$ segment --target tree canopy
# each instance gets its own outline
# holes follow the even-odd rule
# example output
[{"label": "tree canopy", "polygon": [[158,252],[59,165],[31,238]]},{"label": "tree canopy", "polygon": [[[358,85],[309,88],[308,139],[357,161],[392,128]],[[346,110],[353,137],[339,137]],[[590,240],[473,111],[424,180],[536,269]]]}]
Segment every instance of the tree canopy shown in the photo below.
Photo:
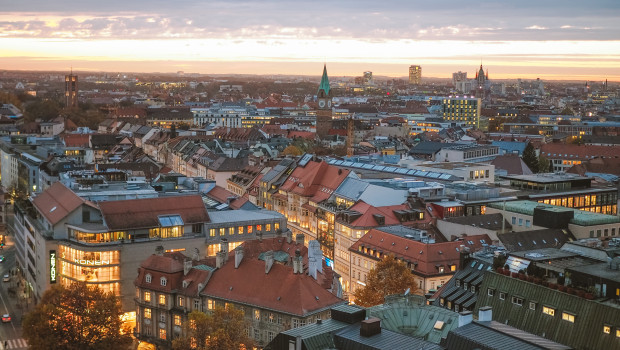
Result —
[{"label": "tree canopy", "polygon": [[538,173],[539,171],[539,163],[538,158],[536,155],[535,150],[531,143],[528,142],[523,152],[522,160],[530,169],[533,173]]},{"label": "tree canopy", "polygon": [[192,311],[188,316],[189,320],[184,327],[184,335],[173,340],[172,345],[172,350],[184,350],[189,349],[206,350],[251,349],[254,345],[252,340],[245,334],[246,326],[243,310],[230,306],[226,308],[217,305],[209,315],[199,311]]},{"label": "tree canopy", "polygon": [[367,277],[365,286],[356,290],[353,294],[355,298],[355,303],[361,306],[368,307],[384,303],[384,297],[393,294],[402,294],[409,288],[411,293],[415,292],[417,288],[414,277],[409,269],[404,262],[395,259],[393,255],[388,255],[378,262],[375,268],[371,269]]},{"label": "tree canopy", "polygon": [[24,316],[23,327],[23,334],[31,349],[60,350],[79,350],[86,349],[105,350],[120,349],[132,343],[128,328],[123,327],[121,317],[122,311],[119,299],[112,293],[105,293],[101,289],[78,282],[66,287],[57,284],[45,292],[40,303],[36,306],[34,310]]}]

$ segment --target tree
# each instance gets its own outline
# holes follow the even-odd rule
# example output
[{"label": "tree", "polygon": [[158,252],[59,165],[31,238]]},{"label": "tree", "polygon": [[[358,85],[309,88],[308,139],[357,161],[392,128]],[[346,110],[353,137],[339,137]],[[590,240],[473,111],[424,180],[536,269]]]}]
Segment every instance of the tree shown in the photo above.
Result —
[{"label": "tree", "polygon": [[114,350],[128,346],[132,342],[128,327],[123,327],[121,319],[122,311],[119,299],[112,293],[106,293],[97,287],[89,286],[82,282],[76,282],[67,287],[56,285],[44,293],[41,301],[33,311],[24,316],[23,327],[23,334],[31,349],[62,350],[79,350],[83,349]]},{"label": "tree", "polygon": [[535,150],[531,143],[532,142],[528,142],[523,152],[522,159],[524,162],[530,169],[533,173],[539,173],[538,158],[536,155]]},{"label": "tree", "polygon": [[286,155],[297,156],[304,154],[303,153],[299,148],[293,145],[289,145],[282,151],[282,155]]},{"label": "tree", "polygon": [[550,166],[550,162],[545,156],[541,155],[538,158],[538,172],[541,173],[546,173],[551,171]]},{"label": "tree", "polygon": [[404,262],[395,259],[393,255],[387,255],[378,263],[375,268],[371,269],[367,277],[365,286],[356,290],[353,294],[355,298],[355,303],[361,306],[367,307],[382,304],[385,296],[393,294],[402,294],[409,288],[411,293],[415,292],[417,288],[414,277],[409,269]]},{"label": "tree", "polygon": [[248,349],[252,348],[254,345],[253,341],[245,334],[246,324],[243,311],[237,308],[230,306],[226,308],[220,306],[216,306],[212,314],[208,314],[198,311],[192,311],[188,316],[189,320],[186,324],[183,336],[173,340],[172,345],[173,350],[183,350],[187,349],[206,350],[216,350],[239,349],[243,348]]}]

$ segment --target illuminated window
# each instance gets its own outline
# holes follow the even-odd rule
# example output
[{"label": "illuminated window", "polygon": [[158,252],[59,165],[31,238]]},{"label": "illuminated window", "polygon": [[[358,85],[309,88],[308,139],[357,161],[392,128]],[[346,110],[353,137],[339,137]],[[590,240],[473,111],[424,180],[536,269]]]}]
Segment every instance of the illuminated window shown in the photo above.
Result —
[{"label": "illuminated window", "polygon": [[208,299],[207,302],[207,306],[208,310],[213,310],[214,308],[214,304],[215,304],[214,300],[210,299]]},{"label": "illuminated window", "polygon": [[182,297],[178,297],[178,305],[179,307],[183,307],[184,305],[184,298]]},{"label": "illuminated window", "polygon": [[160,328],[159,331],[159,338],[162,339],[166,339],[166,330]]},{"label": "illuminated window", "polygon": [[160,294],[159,297],[159,304],[161,305],[165,305],[166,303],[166,295],[162,294]]},{"label": "illuminated window", "polygon": [[239,226],[238,229],[238,234],[243,234],[244,232],[244,228],[243,226]]},{"label": "illuminated window", "polygon": [[181,316],[179,315],[174,315],[174,325],[179,326],[181,326]]},{"label": "illuminated window", "polygon": [[607,325],[604,325],[603,330],[604,333],[606,334],[610,334],[611,332],[611,326]]},{"label": "illuminated window", "polygon": [[265,226],[265,230],[266,232],[270,232],[271,230],[271,224],[266,224]]},{"label": "illuminated window", "polygon": [[620,338],[620,329],[617,329],[616,332],[616,337]]},{"label": "illuminated window", "polygon": [[545,314],[552,316],[556,315],[555,314],[555,309],[549,307],[543,306],[542,312]]},{"label": "illuminated window", "polygon": [[225,234],[225,228],[220,228],[219,230],[219,234],[220,236],[224,236]]},{"label": "illuminated window", "polygon": [[144,292],[144,301],[146,302],[150,302],[151,300],[151,293],[149,292]]},{"label": "illuminated window", "polygon": [[256,228],[257,232],[260,231],[262,231],[262,225],[256,225]]},{"label": "illuminated window", "polygon": [[250,234],[253,232],[253,226],[249,225],[251,226],[247,226],[247,233]]},{"label": "illuminated window", "polygon": [[277,230],[281,227],[280,226],[279,223],[274,223],[274,229]]},{"label": "illuminated window", "polygon": [[151,319],[151,309],[149,308],[145,308],[144,311],[144,318],[147,319]]},{"label": "illuminated window", "polygon": [[450,265],[450,271],[454,272],[456,269],[456,265]]},{"label": "illuminated window", "polygon": [[260,320],[260,311],[256,309],[254,311],[254,319],[256,320]]},{"label": "illuminated window", "polygon": [[564,312],[562,314],[562,319],[569,322],[574,323],[575,321],[575,315]]},{"label": "illuminated window", "polygon": [[210,229],[210,235],[211,237],[215,237],[216,233],[216,229]]}]

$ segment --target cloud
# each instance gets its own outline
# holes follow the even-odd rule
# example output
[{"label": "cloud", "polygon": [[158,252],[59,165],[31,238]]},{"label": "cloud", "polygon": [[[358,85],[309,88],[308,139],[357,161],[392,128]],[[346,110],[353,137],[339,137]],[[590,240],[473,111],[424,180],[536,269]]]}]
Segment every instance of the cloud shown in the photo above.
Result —
[{"label": "cloud", "polygon": [[530,30],[546,30],[550,28],[546,27],[535,25],[531,25],[533,26],[525,27],[525,29]]}]

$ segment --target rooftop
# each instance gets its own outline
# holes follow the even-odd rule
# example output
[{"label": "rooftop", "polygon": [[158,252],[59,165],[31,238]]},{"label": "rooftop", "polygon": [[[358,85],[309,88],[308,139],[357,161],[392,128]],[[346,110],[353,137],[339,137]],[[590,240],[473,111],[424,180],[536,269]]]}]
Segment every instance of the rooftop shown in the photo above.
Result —
[{"label": "rooftop", "polygon": [[607,224],[620,222],[620,217],[580,210],[545,204],[532,201],[520,200],[519,201],[515,201],[496,203],[492,203],[488,205],[489,207],[501,210],[505,209],[506,211],[518,213],[526,215],[533,216],[535,208],[545,208],[546,210],[560,212],[573,211],[574,216],[569,222],[576,225],[585,226]]}]

